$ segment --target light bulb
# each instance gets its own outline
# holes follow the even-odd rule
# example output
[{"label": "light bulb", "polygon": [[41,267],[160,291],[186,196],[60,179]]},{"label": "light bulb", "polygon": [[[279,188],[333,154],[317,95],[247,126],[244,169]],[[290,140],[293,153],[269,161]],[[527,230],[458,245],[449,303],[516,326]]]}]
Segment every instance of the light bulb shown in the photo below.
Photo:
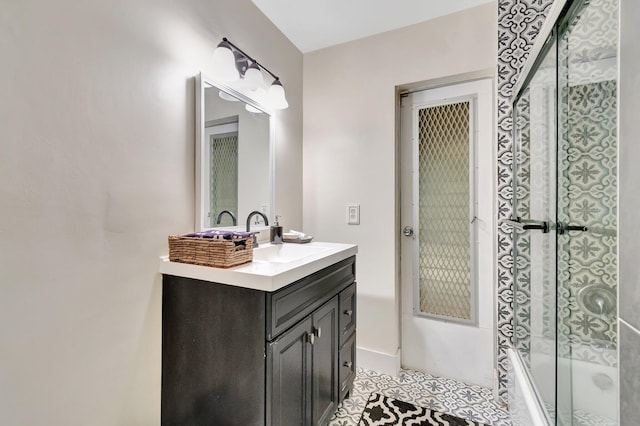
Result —
[{"label": "light bulb", "polygon": [[223,40],[213,52],[213,57],[214,77],[220,81],[233,81],[238,79],[239,75],[235,65],[235,57],[231,47],[227,41]]},{"label": "light bulb", "polygon": [[270,87],[268,92],[268,96],[270,103],[274,109],[285,109],[289,106],[285,96],[285,92],[283,87],[280,81],[276,78]]},{"label": "light bulb", "polygon": [[263,86],[251,92],[251,99],[253,99],[257,104],[262,105],[268,106],[270,105],[270,101],[269,101],[267,89]]},{"label": "light bulb", "polygon": [[251,90],[255,90],[262,86],[263,82],[264,82],[262,74],[259,67],[256,62],[252,62],[246,71],[244,75],[244,79],[247,87]]}]

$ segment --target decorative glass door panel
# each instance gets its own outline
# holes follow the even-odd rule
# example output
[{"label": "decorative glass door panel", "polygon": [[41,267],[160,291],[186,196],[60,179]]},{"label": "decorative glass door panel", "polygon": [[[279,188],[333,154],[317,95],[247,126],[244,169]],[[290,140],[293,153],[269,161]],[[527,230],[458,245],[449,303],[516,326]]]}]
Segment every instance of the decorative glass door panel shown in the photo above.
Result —
[{"label": "decorative glass door panel", "polygon": [[418,286],[419,303],[415,313],[465,322],[475,322],[475,313],[473,307],[474,288],[472,284],[473,240],[473,220],[471,215],[473,178],[471,163],[472,103],[469,99],[458,102],[417,108],[418,194],[419,253]]}]

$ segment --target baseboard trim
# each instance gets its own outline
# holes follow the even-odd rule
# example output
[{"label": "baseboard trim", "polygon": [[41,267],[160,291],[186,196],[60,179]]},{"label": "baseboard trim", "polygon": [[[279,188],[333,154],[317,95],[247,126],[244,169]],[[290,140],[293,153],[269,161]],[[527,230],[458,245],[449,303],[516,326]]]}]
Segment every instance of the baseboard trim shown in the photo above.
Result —
[{"label": "baseboard trim", "polygon": [[393,376],[397,376],[399,374],[401,363],[400,349],[398,349],[394,355],[384,353],[360,347],[357,347],[356,362],[357,366],[364,369],[371,370],[381,373]]}]

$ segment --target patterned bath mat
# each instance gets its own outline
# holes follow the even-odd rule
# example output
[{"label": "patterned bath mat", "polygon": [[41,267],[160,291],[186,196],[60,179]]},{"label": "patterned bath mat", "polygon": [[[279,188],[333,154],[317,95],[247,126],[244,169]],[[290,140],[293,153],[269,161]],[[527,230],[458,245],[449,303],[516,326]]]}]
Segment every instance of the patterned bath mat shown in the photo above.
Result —
[{"label": "patterned bath mat", "polygon": [[467,420],[451,415],[416,406],[412,404],[390,398],[380,394],[372,393],[368,400],[358,426],[487,426],[474,421]]}]

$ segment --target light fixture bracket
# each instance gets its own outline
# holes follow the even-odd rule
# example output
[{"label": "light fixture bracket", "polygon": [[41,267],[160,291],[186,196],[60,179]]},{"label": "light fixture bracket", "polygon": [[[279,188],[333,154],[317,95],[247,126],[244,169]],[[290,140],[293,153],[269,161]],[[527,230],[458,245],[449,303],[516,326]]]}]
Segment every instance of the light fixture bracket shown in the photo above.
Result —
[{"label": "light fixture bracket", "polygon": [[233,48],[233,51],[236,58],[236,66],[241,75],[244,75],[250,63],[254,63],[261,69],[265,71],[272,76],[275,80],[279,80],[279,77],[272,72],[267,68],[236,45],[230,41],[225,37],[223,37],[223,41]]}]

